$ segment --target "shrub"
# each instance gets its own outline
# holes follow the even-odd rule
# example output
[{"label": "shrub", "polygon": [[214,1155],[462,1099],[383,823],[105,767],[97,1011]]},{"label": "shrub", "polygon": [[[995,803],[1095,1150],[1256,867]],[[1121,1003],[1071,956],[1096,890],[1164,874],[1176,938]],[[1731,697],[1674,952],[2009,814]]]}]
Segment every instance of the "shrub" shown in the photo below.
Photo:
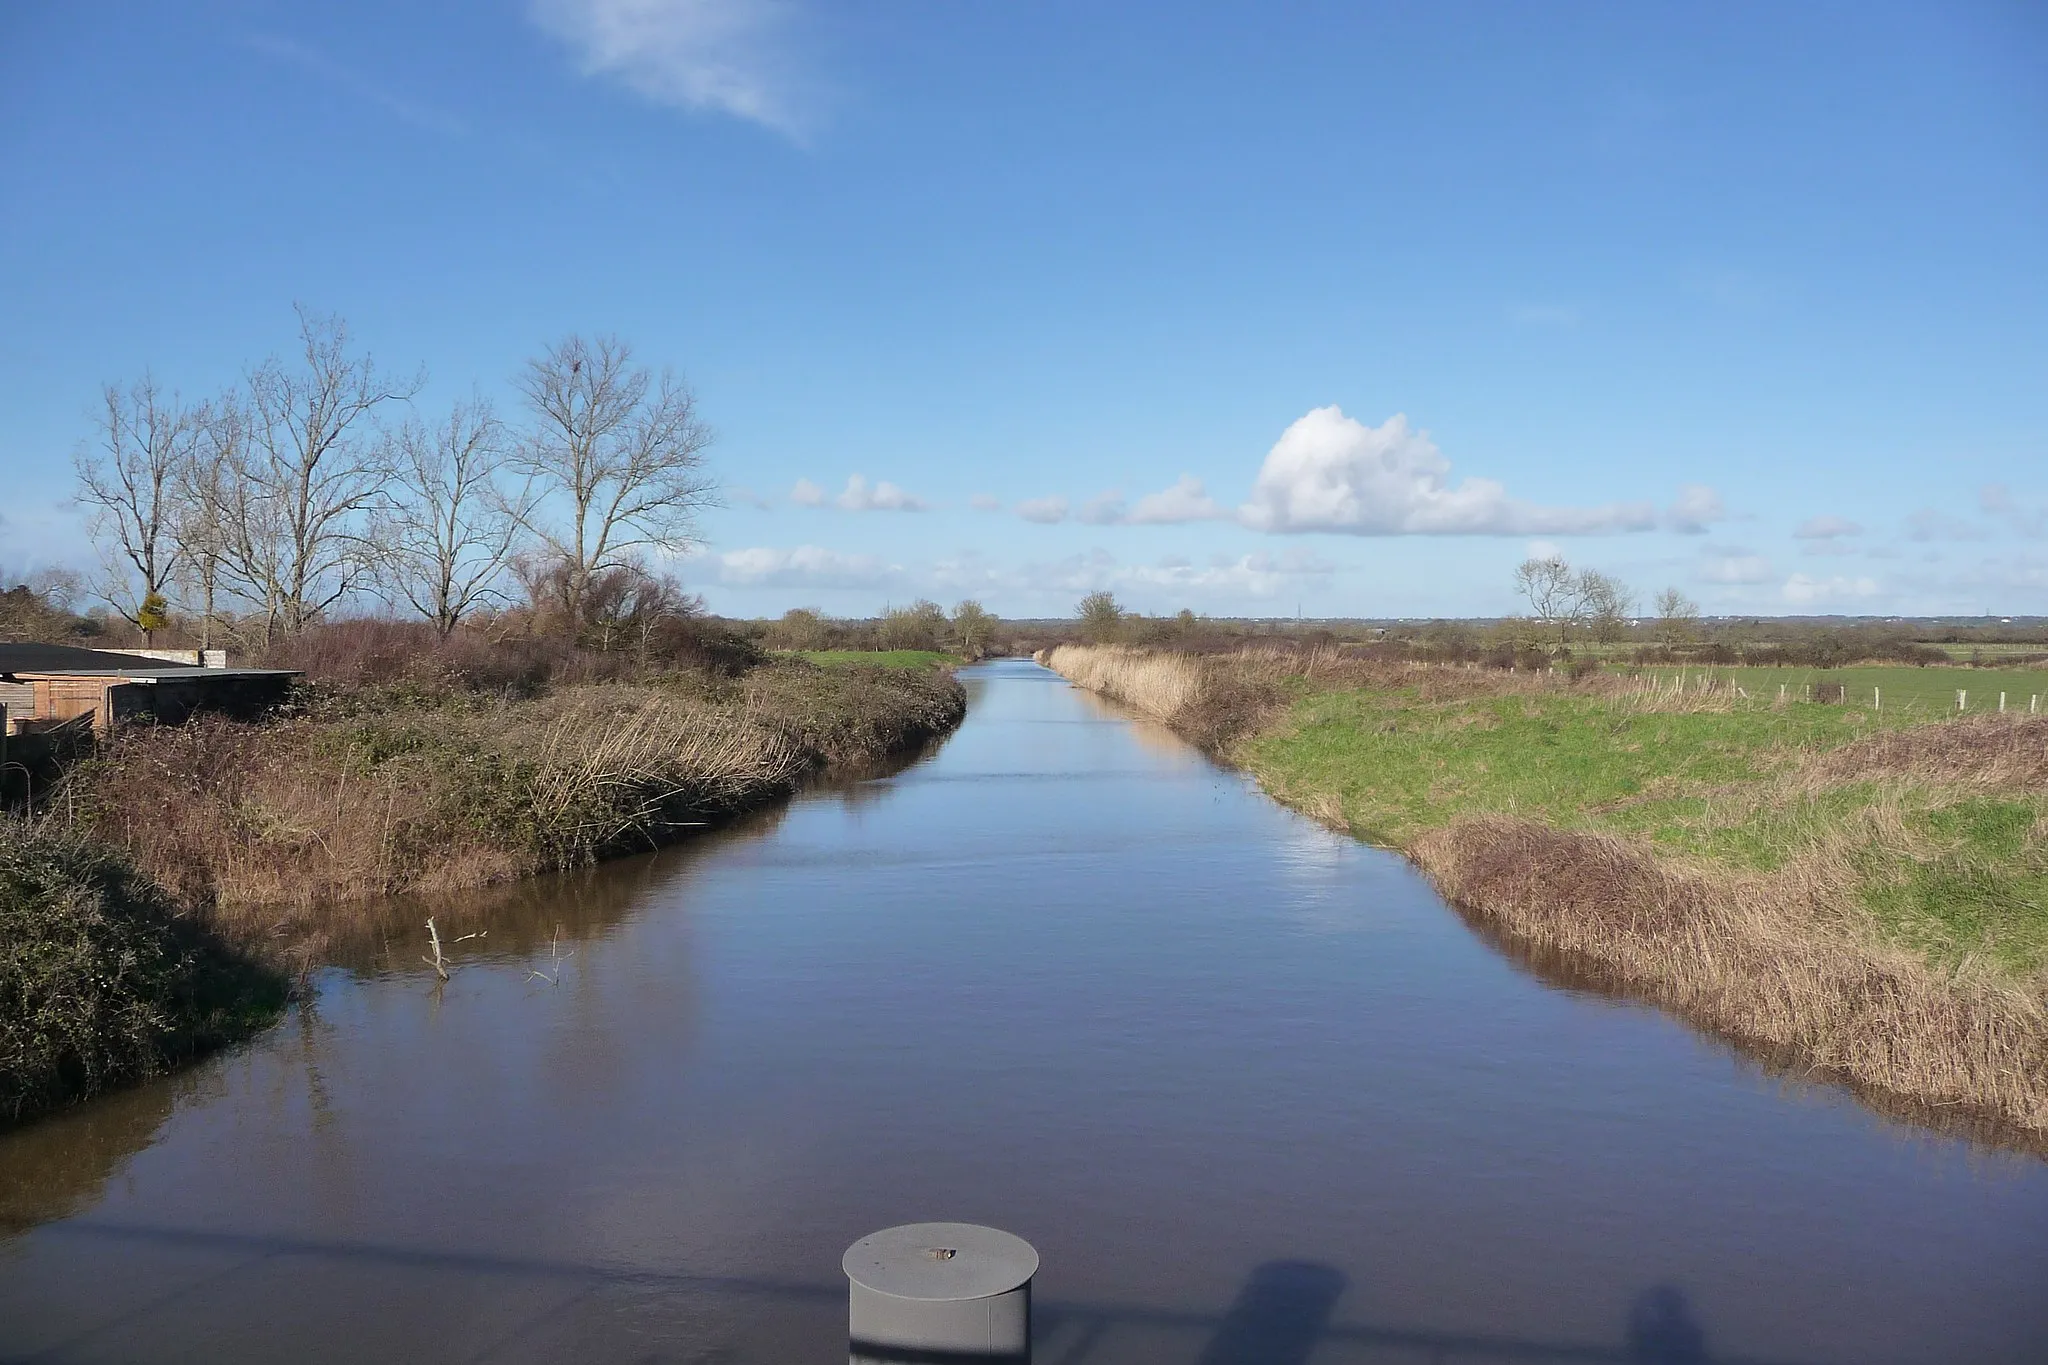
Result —
[{"label": "shrub", "polygon": [[286,981],[176,912],[167,894],[107,847],[43,824],[0,816],[0,1125],[118,1085],[162,1073],[181,1061],[245,1036],[275,1017],[286,999]]}]

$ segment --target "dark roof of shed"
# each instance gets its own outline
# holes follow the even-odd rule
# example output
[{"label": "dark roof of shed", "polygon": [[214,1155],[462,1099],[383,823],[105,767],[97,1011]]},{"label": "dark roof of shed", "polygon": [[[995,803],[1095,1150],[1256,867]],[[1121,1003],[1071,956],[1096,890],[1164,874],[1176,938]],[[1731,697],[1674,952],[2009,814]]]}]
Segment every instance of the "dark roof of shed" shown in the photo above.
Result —
[{"label": "dark roof of shed", "polygon": [[0,643],[0,674],[36,673],[111,676],[161,677],[190,674],[215,677],[280,672],[288,670],[210,669],[199,665],[172,662],[129,653],[38,643]]}]

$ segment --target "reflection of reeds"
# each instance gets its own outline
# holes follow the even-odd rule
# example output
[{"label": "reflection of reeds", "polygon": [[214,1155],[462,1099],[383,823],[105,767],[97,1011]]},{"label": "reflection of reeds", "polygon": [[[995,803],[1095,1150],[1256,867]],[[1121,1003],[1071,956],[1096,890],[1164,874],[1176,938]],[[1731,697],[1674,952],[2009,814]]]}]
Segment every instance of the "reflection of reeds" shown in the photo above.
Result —
[{"label": "reflection of reeds", "polygon": [[[1933,958],[1886,941],[1874,924],[1869,894],[1945,867],[1963,879],[2021,875],[2032,853],[1994,855],[1932,832],[1928,816],[1972,795],[2026,803],[2048,786],[2048,717],[1987,717],[1880,731],[1821,751],[1757,741],[1748,784],[1666,785],[1631,799],[1697,798],[1696,828],[1743,838],[1762,825],[1784,857],[1713,861],[1597,827],[1601,814],[1631,803],[1573,807],[1568,796],[1533,819],[1475,751],[1457,747],[1457,727],[1485,728],[1514,713],[1553,697],[1600,718],[1596,737],[1652,714],[1675,717],[1665,744],[1726,745],[1729,724],[1768,723],[1777,703],[1704,678],[1644,680],[1597,674],[1581,678],[1388,661],[1314,660],[1276,650],[1206,657],[1062,646],[1041,659],[1073,681],[1158,717],[1211,750],[1224,750],[1278,714],[1278,697],[1353,688],[1371,693],[1373,723],[1421,731],[1432,778],[1422,810],[1396,803],[1388,817],[1400,846],[1458,905],[1520,946],[1580,963],[1621,990],[1671,1006],[1702,1025],[1860,1089],[1963,1110],[2048,1136],[2048,981],[1987,963],[1993,930],[1971,951]],[[1257,774],[1319,820],[1352,828],[1340,785],[1374,775],[1260,758]],[[1571,794],[1583,763],[1597,770],[1599,739],[1577,730],[1583,749],[1554,758],[1538,747],[1516,756]],[[1461,808],[1444,806],[1436,781],[1452,777]],[[2029,850],[2048,842],[2048,816],[2025,837]],[[1369,763],[1373,748],[1344,749]]]},{"label": "reflection of reeds", "polygon": [[1972,1107],[2029,1130],[2048,1131],[2048,1013],[2031,991],[1982,971],[1938,971],[1914,954],[1881,946],[1862,931],[1849,901],[1856,874],[1837,850],[1822,850],[1780,876],[1732,879],[1663,866],[1647,853],[1611,836],[1555,830],[1522,819],[1469,819],[1421,836],[1407,851],[1447,895],[1522,941],[1597,962],[1619,985],[1740,1040],[1789,1051],[1809,1068],[1926,1102]]}]

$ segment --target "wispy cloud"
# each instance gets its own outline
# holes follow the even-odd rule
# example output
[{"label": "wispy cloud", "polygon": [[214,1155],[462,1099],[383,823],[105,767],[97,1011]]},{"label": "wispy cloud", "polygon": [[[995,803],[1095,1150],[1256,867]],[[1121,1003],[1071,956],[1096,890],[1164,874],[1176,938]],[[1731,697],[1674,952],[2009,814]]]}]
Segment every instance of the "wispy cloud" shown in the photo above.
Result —
[{"label": "wispy cloud", "polygon": [[843,553],[813,544],[793,548],[753,547],[719,553],[716,558],[716,577],[722,585],[737,587],[844,588],[873,588],[887,585],[901,574],[901,569],[872,555]]},{"label": "wispy cloud", "polygon": [[1988,538],[1988,532],[1983,526],[1935,509],[1923,508],[1911,514],[1905,521],[1908,538],[1915,541],[1980,541]]},{"label": "wispy cloud", "polygon": [[1880,593],[1881,587],[1876,579],[1868,577],[1853,577],[1838,575],[1823,579],[1796,572],[1786,580],[1781,589],[1781,595],[1788,605],[1808,607],[1870,601]]},{"label": "wispy cloud", "polygon": [[1120,490],[1110,490],[1086,501],[1074,513],[1078,521],[1092,525],[1108,525],[1120,523],[1125,519],[1127,508]]},{"label": "wispy cloud", "polygon": [[446,137],[460,137],[468,131],[460,118],[430,104],[395,93],[351,68],[297,41],[274,34],[254,33],[243,35],[241,42],[253,50],[301,69],[357,99],[378,107],[407,124]]},{"label": "wispy cloud", "polygon": [[529,13],[534,23],[570,48],[583,75],[610,78],[652,101],[681,108],[716,111],[752,121],[801,141],[815,119],[795,70],[786,32],[794,8],[781,0],[530,0]]},{"label": "wispy cloud", "polygon": [[1024,520],[1040,524],[1054,524],[1065,520],[1069,512],[1069,505],[1066,497],[1055,495],[1018,502],[1016,508],[1017,514]]},{"label": "wispy cloud", "polygon": [[1677,499],[1664,516],[1668,528],[1678,533],[1692,535],[1705,534],[1713,523],[1726,520],[1728,516],[1723,500],[1717,491],[1707,485],[1691,484],[1682,487]]},{"label": "wispy cloud", "polygon": [[1979,502],[1982,511],[2002,522],[2015,533],[2028,538],[2039,538],[2048,533],[2048,503],[2025,503],[2014,497],[2009,488],[2002,484],[1989,484],[1980,489]]},{"label": "wispy cloud", "polygon": [[1804,521],[1792,532],[1795,538],[1806,540],[1830,540],[1861,535],[1864,529],[1860,524],[1843,517],[1832,515],[1817,515]]},{"label": "wispy cloud", "polygon": [[1777,573],[1769,559],[1744,548],[1730,547],[1712,547],[1702,551],[1698,573],[1699,579],[1704,582],[1727,585],[1749,585],[1772,581]]},{"label": "wispy cloud", "polygon": [[975,493],[970,498],[970,506],[975,510],[985,512],[993,512],[1001,510],[1002,505],[1001,500],[991,494],[985,493]]},{"label": "wispy cloud", "polygon": [[1275,532],[1338,532],[1360,535],[1566,535],[1651,530],[1658,522],[1655,507],[1645,502],[1612,503],[1594,507],[1545,507],[1511,497],[1495,480],[1469,477],[1452,486],[1449,463],[1425,431],[1411,429],[1400,413],[1371,428],[1331,406],[1312,410],[1289,427],[1265,458],[1249,501],[1240,511],[1240,519],[1253,528]]}]

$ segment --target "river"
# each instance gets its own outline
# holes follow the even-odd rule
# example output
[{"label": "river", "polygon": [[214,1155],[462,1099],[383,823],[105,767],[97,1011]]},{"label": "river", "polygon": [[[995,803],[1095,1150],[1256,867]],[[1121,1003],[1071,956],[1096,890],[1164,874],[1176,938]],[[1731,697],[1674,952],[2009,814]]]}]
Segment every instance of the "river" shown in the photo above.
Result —
[{"label": "river", "polygon": [[1039,1365],[1268,1365],[1378,1361],[2039,1362],[2048,1358],[2048,1163],[1894,1123],[1835,1089],[1783,1081],[1655,1011],[1547,984],[1476,937],[1403,862],[1293,816],[1176,741],[1019,660],[965,670],[971,709],[959,732],[901,771],[812,791],[780,809],[664,852],[494,894],[445,987],[424,966],[417,918],[316,979],[316,997],[264,1036],[199,1067],[0,1138],[0,1361],[828,1361],[844,1358],[843,1248],[872,1229],[922,1219],[990,1222],[1036,1244]]}]

